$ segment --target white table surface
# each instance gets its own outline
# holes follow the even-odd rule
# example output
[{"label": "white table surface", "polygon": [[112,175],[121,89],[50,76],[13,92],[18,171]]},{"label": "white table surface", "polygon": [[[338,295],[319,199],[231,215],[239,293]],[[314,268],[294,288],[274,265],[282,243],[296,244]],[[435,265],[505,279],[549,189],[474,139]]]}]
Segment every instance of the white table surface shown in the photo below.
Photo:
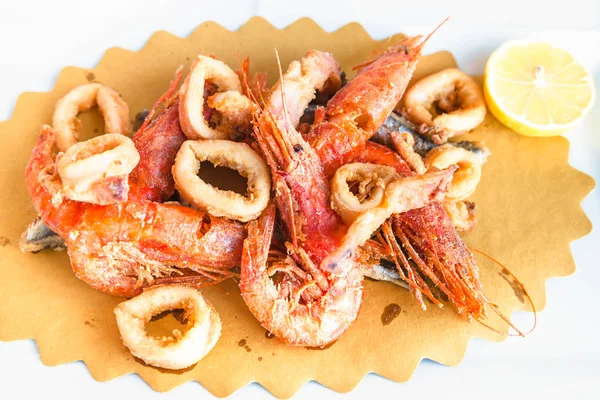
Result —
[{"label": "white table surface", "polygon": [[[510,0],[497,1],[488,5],[480,0],[446,2],[442,5],[430,0],[413,1],[409,4],[400,0],[337,1],[333,2],[306,0],[287,2],[275,0],[236,2],[227,0],[201,1],[103,1],[93,5],[89,2],[31,1],[1,2],[0,10],[0,121],[10,117],[17,97],[22,91],[49,91],[63,65],[93,67],[108,47],[117,46],[132,50],[138,50],[154,31],[162,29],[184,37],[201,22],[212,19],[230,29],[236,29],[252,15],[263,15],[280,29],[301,16],[311,16],[328,31],[351,21],[361,22],[373,37],[382,38],[397,32],[426,32],[449,14],[452,20],[427,44],[426,53],[447,48],[454,53],[461,68],[472,74],[482,73],[486,58],[502,42],[511,38],[538,36],[555,41],[576,54],[593,73],[597,89],[600,81],[600,6],[598,0],[570,0],[566,2]],[[352,393],[340,395],[313,382],[304,385],[294,398],[438,398],[443,399],[464,398],[600,398],[600,321],[598,314],[600,303],[600,251],[600,193],[597,189],[583,201],[583,208],[596,227],[591,234],[571,244],[578,270],[572,277],[547,281],[547,309],[540,314],[536,331],[525,339],[509,339],[499,344],[473,339],[461,366],[449,368],[424,360],[408,383],[398,384],[372,374],[366,376]],[[176,399],[213,397],[197,383],[188,383],[165,394],[155,393],[135,374],[104,383],[94,381],[82,362],[48,368],[41,363],[34,341],[0,342],[0,399],[58,397],[63,399],[146,398]],[[569,134],[571,164],[600,181],[600,100],[585,123]],[[271,397],[259,384],[252,384],[233,394],[231,398],[240,399]],[[531,314],[517,313],[512,318],[523,327],[529,320]]]}]

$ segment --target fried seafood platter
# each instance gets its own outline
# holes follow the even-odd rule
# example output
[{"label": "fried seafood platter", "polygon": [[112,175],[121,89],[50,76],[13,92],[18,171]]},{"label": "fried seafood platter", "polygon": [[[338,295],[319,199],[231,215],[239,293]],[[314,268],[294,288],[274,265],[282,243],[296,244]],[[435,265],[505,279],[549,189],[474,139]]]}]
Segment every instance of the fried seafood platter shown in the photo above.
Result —
[{"label": "fried seafood platter", "polygon": [[[557,138],[540,141],[515,135],[489,115],[478,80],[459,70],[448,52],[424,56],[433,33],[374,42],[355,24],[328,34],[305,19],[280,32],[256,18],[234,33],[207,22],[185,40],[158,32],[138,54],[113,48],[94,70],[65,69],[52,93],[23,95],[12,119],[0,125],[3,138],[17,130],[3,151],[10,171],[3,174],[2,212],[8,229],[0,267],[4,273],[1,340],[35,337],[44,361],[52,365],[82,358],[99,381],[136,371],[157,390],[167,390],[192,378],[222,397],[254,379],[278,396],[290,396],[305,380],[314,379],[339,391],[349,391],[369,370],[399,381],[407,380],[423,356],[452,366],[460,361],[470,336],[499,340],[507,334],[522,335],[530,329],[511,324],[510,312],[544,307],[544,279],[574,271],[567,244],[590,228],[577,204],[592,184],[587,177],[566,166],[567,141]],[[547,198],[553,198],[565,212],[548,219]],[[559,189],[574,194],[568,198],[553,195]]]}]

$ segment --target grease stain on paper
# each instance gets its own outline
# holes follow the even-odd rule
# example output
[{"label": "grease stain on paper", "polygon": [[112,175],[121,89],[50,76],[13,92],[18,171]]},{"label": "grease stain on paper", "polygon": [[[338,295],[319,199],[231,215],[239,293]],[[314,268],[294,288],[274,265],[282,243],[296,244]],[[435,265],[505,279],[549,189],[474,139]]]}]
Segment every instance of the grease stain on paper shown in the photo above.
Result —
[{"label": "grease stain on paper", "polygon": [[242,339],[238,341],[238,345],[239,347],[243,347],[247,352],[251,352],[252,351],[248,344],[246,339]]},{"label": "grease stain on paper", "polygon": [[507,269],[503,267],[502,272],[497,274],[501,277],[509,284],[518,300],[523,304],[525,303],[525,294],[520,284],[512,277],[511,273]]},{"label": "grease stain on paper", "polygon": [[401,308],[398,304],[392,303],[385,307],[383,312],[381,316],[381,321],[384,326],[388,325],[393,322],[393,320],[397,318],[400,314],[402,310],[401,309]]},{"label": "grease stain on paper", "polygon": [[265,338],[268,339],[272,339],[276,336],[269,331],[267,329],[265,332]]}]

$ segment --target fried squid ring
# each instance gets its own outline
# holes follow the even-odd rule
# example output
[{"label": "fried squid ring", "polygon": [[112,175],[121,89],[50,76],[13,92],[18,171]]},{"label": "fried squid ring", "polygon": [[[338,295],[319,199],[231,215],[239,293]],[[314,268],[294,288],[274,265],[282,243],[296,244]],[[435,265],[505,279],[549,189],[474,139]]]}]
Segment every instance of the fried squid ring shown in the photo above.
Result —
[{"label": "fried squid ring", "polygon": [[[210,215],[225,217],[243,222],[257,218],[266,207],[269,202],[271,182],[268,168],[264,160],[252,148],[245,144],[226,140],[199,140],[184,142],[177,155],[173,169],[173,175],[176,187],[183,199],[200,209],[207,211]],[[246,196],[230,191],[221,190],[205,182],[198,175],[202,161],[209,161],[216,166],[223,165],[235,170],[248,180],[248,187]]]},{"label": "fried squid ring", "polygon": [[56,145],[59,150],[64,152],[71,146],[78,142],[81,122],[77,117],[79,113],[88,110],[96,105],[103,116],[105,124],[105,132],[110,133],[119,133],[125,135],[130,135],[130,130],[129,109],[127,104],[114,89],[98,83],[91,83],[78,86],[73,89],[57,102],[53,116],[53,127],[57,134],[56,139]]},{"label": "fried squid ring", "polygon": [[481,158],[469,151],[449,144],[446,144],[439,147],[432,149],[426,156],[424,160],[427,167],[430,168],[444,169],[455,164],[458,168],[454,173],[450,187],[446,194],[446,201],[455,202],[465,199],[474,192],[481,177],[482,169]]},{"label": "fried squid ring", "polygon": [[[170,285],[166,285],[148,290],[136,297],[120,304],[114,310],[118,327],[124,344],[134,356],[153,366],[170,369],[181,369],[186,368],[196,363],[212,350],[220,337],[221,329],[221,322],[218,314],[210,304],[206,302],[199,292],[189,287]],[[183,308],[189,329],[183,335],[178,331],[174,331],[174,338],[157,338],[148,336],[145,327],[152,317],[162,312]]]},{"label": "fried squid ring", "polygon": [[438,144],[446,142],[448,138],[458,133],[468,131],[476,127],[483,122],[486,114],[486,107],[482,92],[479,86],[473,78],[456,68],[449,68],[424,78],[408,89],[404,96],[404,114],[412,122],[421,126],[419,131],[432,137],[433,141]]},{"label": "fried squid ring", "polygon": [[414,137],[409,132],[390,132],[390,137],[394,146],[394,147],[403,160],[408,164],[411,169],[420,175],[427,171],[422,158],[414,149]]},{"label": "fried squid ring", "polygon": [[69,147],[66,152],[57,157],[56,168],[62,182],[61,194],[69,199],[101,205],[106,205],[127,200],[129,190],[128,176],[138,163],[141,158],[132,140],[120,134],[106,134],[82,142],[76,143]]},{"label": "fried squid ring", "polygon": [[340,167],[336,172],[331,183],[331,203],[332,209],[340,215],[346,224],[351,224],[359,215],[372,208],[379,206],[383,198],[385,189],[388,184],[399,177],[394,168],[387,166],[364,163],[351,163]]},{"label": "fried squid ring", "polygon": [[421,208],[433,201],[439,201],[443,199],[444,194],[457,167],[453,166],[443,171],[436,170],[428,171],[422,175],[412,175],[400,177],[391,181],[385,188],[381,201],[378,205],[359,214],[349,227],[340,244],[333,252],[329,253],[322,262],[323,268],[330,271],[335,271],[343,260],[348,258],[358,246],[362,246],[385,221],[394,213],[402,213],[417,208]]},{"label": "fried squid ring", "polygon": [[[192,65],[189,73],[179,91],[180,98],[179,113],[182,130],[189,139],[227,139],[231,136],[235,136],[241,131],[249,131],[252,127],[252,102],[242,94],[242,87],[238,76],[231,68],[221,61],[200,54],[197,59]],[[209,117],[210,121],[207,121],[205,109],[205,98],[207,94],[206,105],[212,109],[218,111],[219,115]],[[220,92],[212,94],[208,89],[206,82],[215,84]]]}]

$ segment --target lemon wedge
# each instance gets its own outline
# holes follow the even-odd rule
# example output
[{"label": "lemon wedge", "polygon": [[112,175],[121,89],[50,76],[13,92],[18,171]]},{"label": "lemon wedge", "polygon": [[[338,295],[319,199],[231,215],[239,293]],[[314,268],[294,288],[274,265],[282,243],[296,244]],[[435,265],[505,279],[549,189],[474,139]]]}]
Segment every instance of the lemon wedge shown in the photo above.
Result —
[{"label": "lemon wedge", "polygon": [[562,134],[583,119],[594,103],[595,91],[591,76],[574,58],[571,54],[548,43],[540,42],[511,41],[503,44],[490,56],[486,66],[484,78],[484,93],[487,104],[493,115],[502,123],[520,134],[531,136],[553,136]]}]

